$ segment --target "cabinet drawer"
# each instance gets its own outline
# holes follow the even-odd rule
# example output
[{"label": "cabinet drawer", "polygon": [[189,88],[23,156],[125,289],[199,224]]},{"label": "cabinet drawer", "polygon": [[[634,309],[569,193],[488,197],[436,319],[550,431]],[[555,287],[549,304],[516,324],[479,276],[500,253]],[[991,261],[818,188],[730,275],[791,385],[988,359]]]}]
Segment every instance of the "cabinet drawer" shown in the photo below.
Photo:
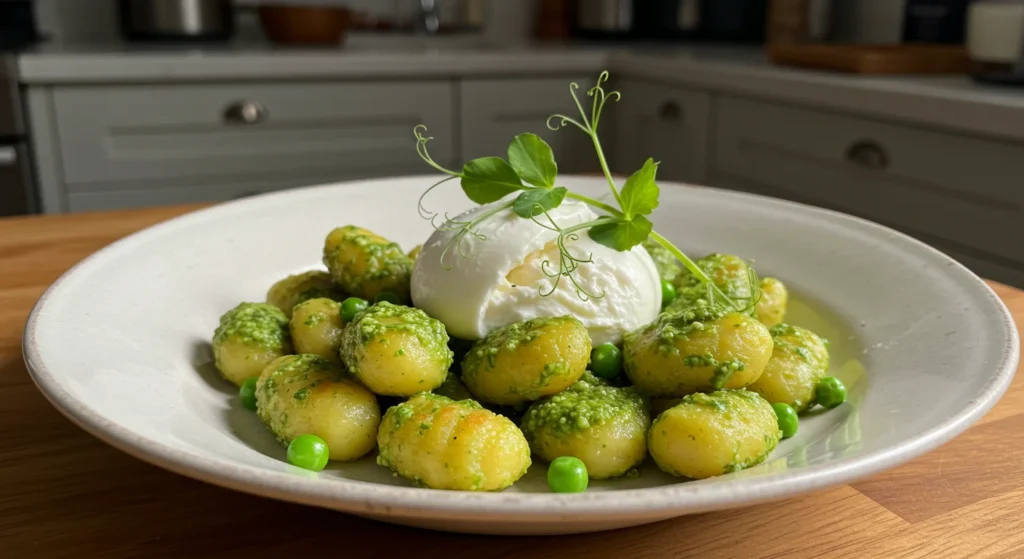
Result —
[{"label": "cabinet drawer", "polygon": [[612,164],[616,172],[628,175],[640,168],[648,157],[660,162],[658,173],[660,179],[703,184],[706,179],[707,151],[711,98],[708,93],[632,80],[625,80],[616,86],[623,96],[618,103],[609,103],[607,111],[614,113],[615,135],[603,134],[613,147]]},{"label": "cabinet drawer", "polygon": [[718,134],[715,166],[717,171],[756,181],[825,205],[905,228],[911,229],[1024,262],[1024,244],[1017,242],[1024,230],[1024,187],[1024,146],[945,134],[839,115],[786,107],[725,96],[718,105]]},{"label": "cabinet drawer", "polygon": [[452,85],[448,82],[392,82],[384,83],[312,83],[160,86],[64,87],[55,89],[54,100],[65,179],[73,191],[74,183],[132,181],[128,188],[145,187],[137,180],[189,176],[211,176],[291,170],[318,171],[343,170],[362,175],[387,175],[392,166],[417,162],[413,126],[424,123],[438,139],[431,144],[432,155],[440,162],[449,162],[453,155]]},{"label": "cabinet drawer", "polygon": [[600,170],[590,138],[570,125],[559,131],[550,131],[545,124],[549,116],[558,112],[577,119],[578,110],[570,95],[568,84],[574,81],[581,86],[577,93],[582,103],[589,103],[585,93],[595,79],[591,76],[577,78],[464,80],[461,85],[461,103],[462,163],[477,157],[494,156],[505,157],[510,143],[516,135],[528,132],[535,133],[551,145],[561,173],[579,173]]}]

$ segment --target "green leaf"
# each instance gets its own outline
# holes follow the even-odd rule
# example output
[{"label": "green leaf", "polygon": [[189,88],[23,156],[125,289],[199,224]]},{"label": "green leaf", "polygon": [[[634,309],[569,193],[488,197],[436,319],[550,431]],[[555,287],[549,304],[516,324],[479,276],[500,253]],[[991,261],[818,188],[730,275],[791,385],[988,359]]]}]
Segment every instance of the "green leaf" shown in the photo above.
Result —
[{"label": "green leaf", "polygon": [[550,188],[554,186],[558,170],[551,147],[537,135],[530,133],[525,133],[516,136],[508,149],[508,159],[511,166],[526,183],[539,187]]},{"label": "green leaf", "polygon": [[621,191],[622,209],[627,219],[637,215],[648,215],[658,206],[660,190],[655,181],[655,177],[658,164],[649,158],[641,168],[629,177]]},{"label": "green leaf", "polygon": [[513,206],[514,212],[521,217],[526,218],[534,217],[559,206],[565,198],[568,190],[564,187],[558,187],[550,190],[546,189],[533,189],[522,192],[517,198]]},{"label": "green leaf", "polygon": [[637,216],[630,220],[622,220],[612,223],[594,226],[589,231],[590,236],[595,242],[619,251],[626,251],[643,242],[650,235],[653,225],[645,216]]},{"label": "green leaf", "polygon": [[471,200],[479,204],[484,204],[496,201],[517,190],[521,190],[523,186],[519,176],[513,168],[505,161],[498,157],[485,157],[469,161],[463,167],[461,184],[464,191]]}]

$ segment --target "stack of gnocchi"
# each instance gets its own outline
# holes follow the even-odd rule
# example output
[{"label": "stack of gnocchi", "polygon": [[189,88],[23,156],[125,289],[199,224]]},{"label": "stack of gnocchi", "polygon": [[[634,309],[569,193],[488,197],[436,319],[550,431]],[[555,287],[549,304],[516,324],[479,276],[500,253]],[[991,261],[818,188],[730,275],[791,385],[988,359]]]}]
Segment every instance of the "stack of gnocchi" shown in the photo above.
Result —
[{"label": "stack of gnocchi", "polygon": [[593,346],[586,327],[573,316],[539,318],[502,327],[475,341],[450,339],[443,324],[410,304],[409,283],[418,248],[407,254],[395,243],[363,228],[348,225],[329,232],[322,251],[326,271],[310,271],[283,279],[270,287],[264,303],[243,302],[223,315],[213,337],[214,364],[224,377],[240,387],[240,399],[288,449],[288,461],[318,471],[330,460],[353,461],[376,451],[376,462],[417,485],[436,489],[494,491],[510,486],[527,472],[534,457],[550,464],[547,477],[554,491],[582,491],[590,480],[629,476],[649,455],[661,470],[682,478],[701,479],[736,471],[762,462],[782,439],[796,432],[797,415],[818,403],[831,408],[845,400],[845,387],[827,375],[829,358],[826,341],[808,330],[784,323],[788,294],[781,281],[767,277],[752,287],[747,263],[736,256],[712,254],[696,263],[730,298],[756,300],[749,313],[732,312],[709,303],[708,288],[659,247],[647,245],[662,277],[664,310],[653,323],[628,334],[621,345]]}]

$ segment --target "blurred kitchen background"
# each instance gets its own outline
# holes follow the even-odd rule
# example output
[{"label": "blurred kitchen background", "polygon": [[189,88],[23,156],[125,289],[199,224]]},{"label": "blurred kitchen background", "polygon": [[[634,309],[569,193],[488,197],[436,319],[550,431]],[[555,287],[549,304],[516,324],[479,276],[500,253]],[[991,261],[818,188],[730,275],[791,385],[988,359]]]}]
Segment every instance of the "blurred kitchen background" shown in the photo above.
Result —
[{"label": "blurred kitchen background", "polygon": [[572,79],[588,86],[602,69],[609,69],[624,98],[608,110],[603,136],[613,171],[628,174],[650,156],[662,161],[659,178],[761,193],[840,210],[895,227],[941,248],[989,278],[1024,285],[1024,0],[123,0],[0,0],[0,215],[91,211],[228,200],[269,191],[333,181],[428,172],[414,152],[413,125],[429,125],[432,155],[450,167],[474,157],[503,154],[513,134],[535,130],[553,143],[562,172],[594,172],[598,168],[588,139],[573,131],[548,132],[543,124],[548,114],[575,110],[565,85]]}]

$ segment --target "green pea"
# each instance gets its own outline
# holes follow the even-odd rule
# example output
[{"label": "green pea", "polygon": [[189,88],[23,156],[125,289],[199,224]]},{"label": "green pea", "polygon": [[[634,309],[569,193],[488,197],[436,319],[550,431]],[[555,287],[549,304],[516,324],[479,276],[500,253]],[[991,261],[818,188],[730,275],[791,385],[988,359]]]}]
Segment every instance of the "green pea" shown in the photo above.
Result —
[{"label": "green pea", "polygon": [[607,379],[612,379],[617,377],[621,373],[622,359],[621,351],[613,344],[609,343],[605,343],[594,348],[591,355],[591,362],[590,369],[596,376]]},{"label": "green pea", "polygon": [[563,456],[557,458],[550,463],[547,474],[548,484],[552,491],[558,493],[578,493],[583,492],[587,489],[589,478],[586,466],[580,459],[570,456]]},{"label": "green pea", "polygon": [[796,411],[790,405],[780,402],[771,405],[776,414],[779,428],[782,433],[782,438],[784,439],[792,437],[797,433],[799,425],[799,419]]},{"label": "green pea", "polygon": [[256,411],[257,409],[256,390],[257,382],[257,377],[252,377],[244,381],[239,390],[239,396],[242,406],[246,409],[252,411]]},{"label": "green pea", "polygon": [[343,322],[347,323],[352,321],[356,314],[367,308],[369,304],[366,300],[356,297],[349,297],[342,302],[341,309],[341,318]]},{"label": "green pea", "polygon": [[846,400],[847,394],[847,390],[843,383],[838,379],[834,377],[824,377],[818,383],[815,390],[815,398],[818,404],[830,409],[838,406]]},{"label": "green pea", "polygon": [[661,280],[662,300],[662,308],[665,308],[675,300],[677,296],[677,292],[675,286],[670,282],[666,280]]},{"label": "green pea", "polygon": [[384,301],[394,304],[400,304],[401,302],[400,298],[396,294],[384,291],[379,293],[374,297],[373,302],[375,304]]},{"label": "green pea", "polygon": [[287,460],[289,464],[304,469],[319,472],[327,465],[329,458],[329,450],[326,442],[318,436],[310,434],[305,434],[295,438],[287,447]]}]

